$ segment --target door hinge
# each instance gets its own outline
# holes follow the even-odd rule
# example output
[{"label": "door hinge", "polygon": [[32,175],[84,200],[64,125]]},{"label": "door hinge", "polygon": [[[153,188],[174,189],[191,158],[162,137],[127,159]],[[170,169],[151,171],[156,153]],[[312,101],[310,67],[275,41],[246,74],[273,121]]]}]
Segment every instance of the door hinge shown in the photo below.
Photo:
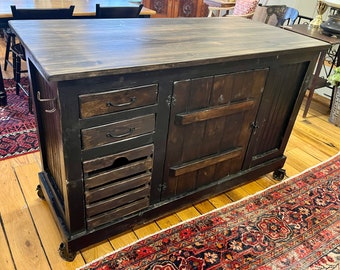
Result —
[{"label": "door hinge", "polygon": [[250,125],[250,126],[253,130],[254,132],[254,130],[259,128],[258,124],[256,123],[258,122],[252,122]]},{"label": "door hinge", "polygon": [[176,97],[173,95],[169,95],[166,100],[166,102],[168,106],[168,107],[173,106],[175,105],[176,101]]},{"label": "door hinge", "polygon": [[165,183],[161,184],[160,183],[157,189],[159,192],[165,191],[167,187]]}]

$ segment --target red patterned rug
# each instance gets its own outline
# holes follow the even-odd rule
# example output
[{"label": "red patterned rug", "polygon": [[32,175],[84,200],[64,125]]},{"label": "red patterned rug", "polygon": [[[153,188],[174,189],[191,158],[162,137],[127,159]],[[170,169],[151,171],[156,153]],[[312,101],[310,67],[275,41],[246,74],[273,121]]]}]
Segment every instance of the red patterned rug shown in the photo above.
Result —
[{"label": "red patterned rug", "polygon": [[105,256],[79,269],[85,270],[94,269],[101,270],[118,269],[190,270],[197,269],[254,269],[258,270],[287,269],[299,270],[304,269],[339,269],[340,256],[340,154],[296,176],[281,182],[259,193],[189,221],[180,224],[148,237],[122,249]]},{"label": "red patterned rug", "polygon": [[[13,80],[9,79],[4,79],[4,83],[7,95],[7,106],[0,107],[0,160],[16,156],[33,152],[38,150],[38,140],[36,130],[36,126],[34,114],[29,113],[28,106],[28,98],[21,90],[19,95],[15,95],[15,84]],[[28,79],[23,77],[23,83],[27,88],[28,83]]]}]

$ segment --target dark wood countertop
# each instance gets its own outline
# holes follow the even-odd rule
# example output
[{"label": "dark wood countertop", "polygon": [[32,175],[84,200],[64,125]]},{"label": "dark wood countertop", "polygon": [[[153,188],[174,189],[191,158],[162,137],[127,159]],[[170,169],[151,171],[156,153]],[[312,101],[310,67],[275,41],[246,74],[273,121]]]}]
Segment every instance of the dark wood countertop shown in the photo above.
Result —
[{"label": "dark wood countertop", "polygon": [[280,52],[288,53],[293,50],[308,48],[312,50],[324,50],[329,47],[327,43],[279,28],[242,18],[232,17],[220,18],[132,19],[83,19],[36,21],[10,21],[10,25],[24,45],[30,58],[47,80],[56,81],[130,72],[134,72],[200,65],[212,63],[255,58],[265,55],[274,56]]}]

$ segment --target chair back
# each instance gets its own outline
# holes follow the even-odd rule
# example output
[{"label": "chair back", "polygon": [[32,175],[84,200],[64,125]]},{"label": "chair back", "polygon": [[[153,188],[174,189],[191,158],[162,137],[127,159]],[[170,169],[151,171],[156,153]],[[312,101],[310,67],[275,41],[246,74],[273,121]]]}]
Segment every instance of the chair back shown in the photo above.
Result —
[{"label": "chair back", "polygon": [[73,12],[75,7],[76,6],[72,5],[68,8],[57,8],[37,9],[31,8],[33,9],[17,9],[15,5],[11,5],[11,8],[13,19],[18,20],[40,19],[68,19],[72,18]]},{"label": "chair back", "polygon": [[259,0],[236,0],[235,2],[235,6],[233,10],[232,15],[237,16],[242,16],[247,18],[251,18],[259,2]]},{"label": "chair back", "polygon": [[291,25],[294,24],[297,19],[299,15],[299,11],[296,9],[291,7],[287,7],[284,15],[281,22],[280,23],[281,26],[287,23],[287,25]]},{"label": "chair back", "polygon": [[283,24],[284,20],[283,19],[286,12],[287,6],[285,5],[272,5],[268,6],[257,6],[253,15],[252,20],[262,22],[271,25],[275,26],[279,26]]},{"label": "chair back", "polygon": [[99,18],[137,18],[139,15],[143,7],[143,3],[138,6],[133,6],[123,7],[119,6],[113,7],[101,7],[100,4],[96,4],[96,17]]}]

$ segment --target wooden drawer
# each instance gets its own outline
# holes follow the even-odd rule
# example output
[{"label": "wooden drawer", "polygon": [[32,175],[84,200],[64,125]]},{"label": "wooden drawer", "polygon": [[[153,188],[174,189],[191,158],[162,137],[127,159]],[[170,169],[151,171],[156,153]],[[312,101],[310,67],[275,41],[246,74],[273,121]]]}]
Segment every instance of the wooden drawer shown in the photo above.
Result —
[{"label": "wooden drawer", "polygon": [[130,119],[109,124],[91,128],[81,130],[82,140],[82,148],[87,149],[92,148],[103,145],[113,143],[135,137],[139,135],[150,133],[154,132],[155,126],[155,117],[154,113],[149,115],[143,116]]},{"label": "wooden drawer", "polygon": [[132,88],[109,91],[108,92],[92,94],[81,95],[79,96],[80,108],[80,118],[87,118],[95,116],[119,111],[151,105],[157,103],[158,91],[158,84],[153,84],[151,85],[143,86]]},{"label": "wooden drawer", "polygon": [[88,229],[92,229],[140,210],[150,205],[149,204],[151,173],[153,165],[153,157],[154,145],[148,145],[139,148],[83,162],[83,167],[85,178],[84,184],[85,188],[86,216]]}]

